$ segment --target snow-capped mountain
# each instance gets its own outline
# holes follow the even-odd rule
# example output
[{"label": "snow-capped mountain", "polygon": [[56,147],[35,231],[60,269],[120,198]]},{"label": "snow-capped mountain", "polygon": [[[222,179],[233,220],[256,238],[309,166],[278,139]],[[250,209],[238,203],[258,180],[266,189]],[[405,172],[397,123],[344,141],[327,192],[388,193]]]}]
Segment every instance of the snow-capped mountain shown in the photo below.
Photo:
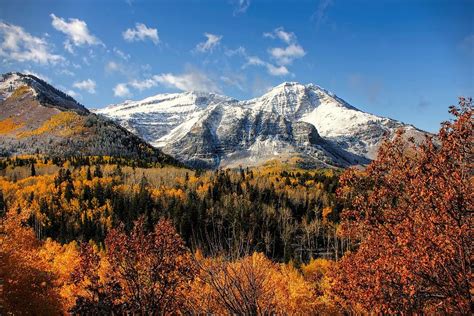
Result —
[{"label": "snow-capped mountain", "polygon": [[65,110],[71,110],[82,113],[88,113],[88,110],[83,105],[79,103],[70,96],[52,86],[41,79],[33,75],[16,72],[2,74],[0,81],[0,103],[8,98],[20,87],[29,87],[38,101],[51,107],[54,107]]},{"label": "snow-capped mountain", "polygon": [[294,82],[286,82],[275,87],[262,96],[250,100],[240,101],[220,95],[198,92],[192,92],[158,95],[139,101],[127,101],[121,104],[113,105],[94,111],[118,122],[123,126],[169,154],[188,164],[199,167],[213,168],[221,166],[254,165],[273,158],[285,159],[296,156],[302,158],[305,163],[317,166],[344,166],[367,163],[374,158],[377,150],[386,135],[393,135],[398,128],[404,128],[408,135],[418,137],[425,133],[412,126],[390,119],[362,112],[323,88],[312,84],[304,85]]}]

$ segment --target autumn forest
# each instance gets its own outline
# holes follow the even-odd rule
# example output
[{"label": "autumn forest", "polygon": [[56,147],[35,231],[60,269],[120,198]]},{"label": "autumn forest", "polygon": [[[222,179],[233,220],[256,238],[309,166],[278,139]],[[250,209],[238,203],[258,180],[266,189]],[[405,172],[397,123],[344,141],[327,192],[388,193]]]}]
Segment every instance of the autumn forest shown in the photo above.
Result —
[{"label": "autumn forest", "polygon": [[210,170],[189,169],[144,159],[121,158],[110,156],[60,156],[28,155],[2,158],[0,162],[1,267],[0,314],[37,315],[82,314],[199,314],[231,315],[396,314],[469,314],[472,310],[473,277],[472,273],[473,239],[473,109],[471,99],[460,99],[459,106],[449,108],[453,120],[443,123],[437,135],[430,136],[420,143],[404,135],[401,131],[382,145],[375,160],[365,168],[331,169],[305,169],[274,160],[258,167]]}]

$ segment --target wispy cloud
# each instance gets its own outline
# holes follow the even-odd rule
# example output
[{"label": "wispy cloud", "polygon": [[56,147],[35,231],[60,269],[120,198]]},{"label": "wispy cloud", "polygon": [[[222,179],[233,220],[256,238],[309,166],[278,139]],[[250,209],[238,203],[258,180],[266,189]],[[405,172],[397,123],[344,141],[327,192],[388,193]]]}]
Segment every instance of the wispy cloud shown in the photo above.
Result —
[{"label": "wispy cloud", "polygon": [[368,78],[365,76],[355,73],[357,74],[350,74],[348,77],[348,81],[349,87],[362,93],[368,101],[374,103],[379,101],[379,98],[382,91],[383,86],[381,81]]},{"label": "wispy cloud", "polygon": [[275,66],[269,63],[266,64],[266,65],[268,73],[274,76],[284,76],[289,74],[289,70],[284,66]]},{"label": "wispy cloud", "polygon": [[36,37],[25,31],[22,27],[6,23],[0,22],[0,34],[1,38],[0,49],[0,56],[8,60],[20,62],[33,62],[41,64],[55,64],[65,60],[63,56],[52,53],[48,44],[45,39]]},{"label": "wispy cloud", "polygon": [[154,77],[152,78],[141,80],[131,80],[133,81],[129,82],[129,86],[130,86],[140,91],[146,90],[156,86],[158,85],[158,81]]},{"label": "wispy cloud", "polygon": [[73,90],[66,87],[62,85],[57,85],[58,89],[59,89],[72,97],[76,99],[82,99],[82,95]]},{"label": "wispy cloud", "polygon": [[113,51],[114,53],[122,59],[126,61],[128,61],[130,58],[131,57],[130,54],[127,54],[122,51],[119,49],[115,47],[114,46]]},{"label": "wispy cloud", "polygon": [[271,32],[262,33],[264,37],[272,38],[273,39],[278,38],[285,42],[285,43],[290,44],[296,42],[296,35],[292,32],[286,32],[283,27],[279,27]]},{"label": "wispy cloud", "polygon": [[241,56],[245,56],[246,55],[246,51],[245,47],[241,46],[237,47],[239,48],[233,49],[225,48],[224,50],[224,54],[229,57],[232,57],[237,55]]},{"label": "wispy cloud", "polygon": [[94,94],[96,91],[96,85],[95,81],[90,79],[85,79],[87,80],[79,81],[75,82],[72,86],[78,89],[83,90],[91,94]]},{"label": "wispy cloud", "polygon": [[243,68],[245,68],[249,66],[264,66],[267,70],[268,73],[273,76],[284,76],[290,74],[289,70],[285,66],[281,65],[281,66],[271,64],[271,63],[267,62],[256,56],[246,56],[246,62],[243,66]]},{"label": "wispy cloud", "polygon": [[56,72],[57,74],[69,76],[75,76],[75,73],[74,72],[64,68],[65,69],[58,69]]},{"label": "wispy cloud", "polygon": [[64,89],[64,92],[72,97],[78,99],[76,98],[81,98],[82,100],[82,95],[73,90],[69,89]]},{"label": "wispy cloud", "polygon": [[333,3],[333,0],[320,0],[318,6],[316,10],[311,17],[311,19],[315,21],[317,29],[318,28],[319,28],[322,24],[326,22],[327,18],[327,12],[329,8]]},{"label": "wispy cloud", "polygon": [[224,75],[223,75],[219,78],[222,82],[228,86],[236,87],[238,89],[242,91],[245,91],[244,86],[246,79],[244,75],[243,74],[233,73],[228,73]]},{"label": "wispy cloud", "polygon": [[52,83],[52,80],[48,77],[42,74],[32,71],[28,69],[26,69],[22,71],[24,72],[22,73],[32,75],[49,83]]},{"label": "wispy cloud", "polygon": [[196,46],[195,50],[202,53],[207,52],[212,52],[214,48],[218,46],[223,36],[209,33],[204,33],[204,36],[208,39],[205,41],[200,43]]},{"label": "wispy cloud", "polygon": [[188,67],[187,71],[181,74],[167,73],[158,74],[145,79],[139,80],[135,79],[130,81],[127,83],[118,83],[113,90],[115,96],[120,97],[131,96],[131,89],[137,90],[141,92],[160,85],[166,87],[183,91],[221,92],[221,90],[215,82],[204,73],[194,68]]},{"label": "wispy cloud", "polygon": [[134,28],[130,28],[123,32],[122,35],[125,40],[129,42],[150,40],[156,45],[160,42],[158,32],[156,28],[147,27],[145,24],[141,23],[136,23]]},{"label": "wispy cloud", "polygon": [[97,45],[104,45],[101,40],[100,40],[90,32],[87,25],[84,21],[74,18],[69,18],[68,21],[60,17],[58,17],[54,14],[49,14],[52,19],[52,26],[57,30],[65,34],[68,37],[64,43],[64,48],[71,53],[75,52],[74,51],[74,46]]},{"label": "wispy cloud", "polygon": [[108,72],[112,72],[121,71],[122,69],[122,65],[114,61],[109,61],[105,66],[105,70]]},{"label": "wispy cloud", "polygon": [[234,16],[242,14],[246,12],[249,7],[251,3],[251,1],[249,0],[233,0],[232,2],[234,6],[234,13],[233,11]]},{"label": "wispy cloud", "polygon": [[168,87],[175,88],[182,91],[193,91],[216,92],[221,92],[221,90],[216,83],[205,74],[195,69],[191,69],[186,72],[182,74],[176,74],[168,73],[154,76],[153,79],[157,82],[164,85]]}]

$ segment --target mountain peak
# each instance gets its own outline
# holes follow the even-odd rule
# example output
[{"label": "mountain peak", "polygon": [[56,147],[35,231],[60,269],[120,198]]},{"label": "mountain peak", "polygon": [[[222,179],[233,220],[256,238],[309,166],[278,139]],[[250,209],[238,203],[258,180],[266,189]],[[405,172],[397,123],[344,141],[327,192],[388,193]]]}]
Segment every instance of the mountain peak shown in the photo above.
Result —
[{"label": "mountain peak", "polygon": [[304,86],[304,85],[298,82],[285,81],[278,85],[273,88],[277,88],[286,87],[297,86]]},{"label": "mountain peak", "polygon": [[88,110],[83,105],[79,103],[73,98],[62,91],[54,87],[45,81],[32,74],[26,74],[18,72],[11,72],[1,75],[0,84],[0,102],[9,98],[19,87],[26,86],[32,89],[34,96],[42,105],[57,108],[61,110],[71,110],[80,113],[88,113]]}]

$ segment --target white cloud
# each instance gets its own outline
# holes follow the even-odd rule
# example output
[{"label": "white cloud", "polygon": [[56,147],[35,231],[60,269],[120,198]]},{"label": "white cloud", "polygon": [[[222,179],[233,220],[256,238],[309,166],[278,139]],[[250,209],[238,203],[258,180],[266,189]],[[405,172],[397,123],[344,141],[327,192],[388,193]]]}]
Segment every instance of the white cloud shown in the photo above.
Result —
[{"label": "white cloud", "polygon": [[125,40],[129,42],[138,41],[145,41],[148,37],[156,46],[159,42],[159,38],[157,29],[147,27],[145,24],[141,23],[136,23],[134,29],[130,28],[123,32],[122,35]]},{"label": "white cloud", "polygon": [[262,66],[266,64],[263,60],[256,56],[247,56],[247,63],[243,66],[246,67],[247,65],[251,65]]},{"label": "white cloud", "polygon": [[284,65],[276,66],[268,62],[263,61],[263,60],[256,56],[246,56],[247,61],[242,68],[246,68],[248,66],[264,66],[269,74],[275,76],[281,76],[288,75],[290,72]]},{"label": "white cloud", "polygon": [[118,63],[113,61],[110,61],[106,64],[105,69],[107,72],[111,72],[120,71],[122,68],[121,64]]},{"label": "white cloud", "polygon": [[55,16],[54,14],[49,14],[52,19],[52,26],[57,30],[67,35],[67,39],[64,43],[64,48],[71,53],[75,52],[74,51],[74,46],[95,45],[104,45],[97,37],[91,34],[87,26],[86,22],[75,18],[69,18],[68,21],[60,17]]},{"label": "white cloud", "polygon": [[267,63],[266,66],[269,73],[274,76],[281,76],[288,75],[289,73],[288,69],[284,66],[275,66],[269,63]]},{"label": "white cloud", "polygon": [[184,91],[193,91],[216,92],[221,92],[218,86],[209,78],[205,74],[200,72],[196,70],[192,70],[179,75],[169,73],[165,74],[157,75],[153,76],[153,79],[157,82],[166,86],[178,89]]},{"label": "white cloud", "polygon": [[116,85],[113,90],[114,94],[114,96],[119,97],[127,97],[131,96],[131,94],[129,88],[128,88],[126,83],[120,83]]},{"label": "white cloud", "polygon": [[296,59],[304,57],[306,53],[303,47],[297,43],[296,35],[292,32],[286,32],[283,27],[279,27],[269,33],[264,33],[263,36],[268,37],[274,39],[279,39],[288,45],[285,47],[278,47],[270,48],[268,51],[273,60],[280,66],[285,65],[289,65]]},{"label": "white cloud", "polygon": [[86,91],[91,94],[93,94],[97,91],[95,91],[96,85],[95,81],[94,81],[90,79],[86,79],[88,80],[79,81],[74,83],[73,86],[74,87],[78,89]]},{"label": "white cloud", "polygon": [[264,37],[268,37],[273,39],[278,38],[285,42],[285,43],[290,44],[296,42],[296,35],[292,32],[286,32],[283,27],[279,27],[272,31],[273,32],[265,33],[263,35]]},{"label": "white cloud", "polygon": [[56,87],[70,96],[76,99],[82,99],[82,95],[73,90],[66,87],[62,85],[59,85]]},{"label": "white cloud", "polygon": [[242,14],[246,12],[250,5],[251,1],[249,0],[234,0],[234,10],[233,14],[236,15]]},{"label": "white cloud", "polygon": [[140,91],[142,91],[157,86],[158,82],[154,79],[156,78],[150,78],[152,79],[147,79],[139,81],[137,80],[133,80],[128,84],[132,87]]},{"label": "white cloud", "polygon": [[68,89],[64,92],[74,98],[78,98],[82,96],[73,90],[69,89]]},{"label": "white cloud", "polygon": [[55,64],[59,62],[64,61],[64,57],[51,53],[49,46],[45,39],[36,37],[25,31],[22,27],[6,23],[0,22],[0,37],[1,41],[0,46],[0,56],[12,61],[23,62],[33,62],[41,64]]},{"label": "white cloud", "polygon": [[292,63],[294,59],[300,58],[305,56],[306,54],[305,50],[300,45],[296,44],[290,44],[290,45],[284,48],[276,47],[278,48],[271,48],[269,51],[270,55],[274,58],[279,65],[287,65]]},{"label": "white cloud", "polygon": [[126,95],[130,93],[129,87],[141,91],[155,87],[159,85],[184,91],[222,92],[216,83],[203,73],[195,69],[191,68],[183,74],[164,73],[142,80],[133,80],[127,83],[118,84],[114,89],[114,94],[117,96]]},{"label": "white cloud", "polygon": [[204,36],[208,39],[204,42],[199,43],[196,47],[196,51],[204,53],[205,52],[210,51],[212,52],[215,47],[218,46],[223,36],[213,34],[209,33],[204,33]]}]

